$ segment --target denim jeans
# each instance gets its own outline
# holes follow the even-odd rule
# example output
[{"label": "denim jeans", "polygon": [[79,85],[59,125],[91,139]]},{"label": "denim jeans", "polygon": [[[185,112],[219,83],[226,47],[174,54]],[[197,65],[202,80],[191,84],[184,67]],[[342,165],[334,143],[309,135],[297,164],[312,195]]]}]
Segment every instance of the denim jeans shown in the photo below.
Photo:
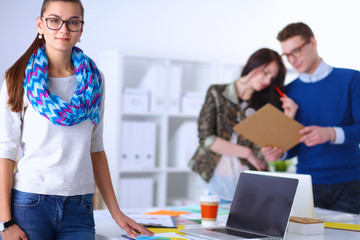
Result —
[{"label": "denim jeans", "polygon": [[80,195],[67,197],[63,196],[45,195],[21,192],[22,191],[12,190],[12,215],[16,223],[27,235],[30,240],[95,240],[95,232],[93,214],[93,203],[92,198],[93,194]]},{"label": "denim jeans", "polygon": [[317,207],[339,211],[358,214],[360,213],[360,181],[354,181],[354,182],[335,184],[313,184],[314,198],[314,205]]}]

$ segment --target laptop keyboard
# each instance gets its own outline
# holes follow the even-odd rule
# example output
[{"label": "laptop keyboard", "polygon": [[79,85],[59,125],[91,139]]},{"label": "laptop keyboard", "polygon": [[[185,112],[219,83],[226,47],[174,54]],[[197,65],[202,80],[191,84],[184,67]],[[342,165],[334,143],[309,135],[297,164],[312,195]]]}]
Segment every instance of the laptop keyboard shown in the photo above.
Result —
[{"label": "laptop keyboard", "polygon": [[224,233],[228,234],[245,238],[260,238],[264,237],[264,235],[252,234],[252,233],[237,231],[225,228],[210,228],[212,229],[207,229],[216,232]]}]

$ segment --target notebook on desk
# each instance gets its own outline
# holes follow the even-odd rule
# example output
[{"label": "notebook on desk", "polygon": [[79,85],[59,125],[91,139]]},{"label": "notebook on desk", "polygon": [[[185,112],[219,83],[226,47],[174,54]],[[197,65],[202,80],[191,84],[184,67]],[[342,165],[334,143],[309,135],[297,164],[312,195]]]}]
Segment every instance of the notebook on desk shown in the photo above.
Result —
[{"label": "notebook on desk", "polygon": [[285,234],[298,183],[298,179],[260,175],[248,173],[241,173],[237,186],[227,222],[225,227],[213,227],[190,229],[180,230],[180,232],[191,235],[209,239],[220,239],[224,240],[243,239],[282,240]]}]

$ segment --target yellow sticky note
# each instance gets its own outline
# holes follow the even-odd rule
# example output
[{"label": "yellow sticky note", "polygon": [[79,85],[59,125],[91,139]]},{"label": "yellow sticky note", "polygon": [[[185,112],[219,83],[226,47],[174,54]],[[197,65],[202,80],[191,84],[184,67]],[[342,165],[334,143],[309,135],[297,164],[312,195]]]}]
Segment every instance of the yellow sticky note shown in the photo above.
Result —
[{"label": "yellow sticky note", "polygon": [[325,229],[326,228],[341,229],[345,230],[360,231],[360,225],[356,224],[339,223],[333,222],[324,222]]},{"label": "yellow sticky note", "polygon": [[184,229],[185,229],[185,225],[178,225],[176,229],[174,228],[147,228],[154,233],[161,233],[174,232],[178,234],[182,234],[181,235],[183,234],[179,232],[179,230]]}]

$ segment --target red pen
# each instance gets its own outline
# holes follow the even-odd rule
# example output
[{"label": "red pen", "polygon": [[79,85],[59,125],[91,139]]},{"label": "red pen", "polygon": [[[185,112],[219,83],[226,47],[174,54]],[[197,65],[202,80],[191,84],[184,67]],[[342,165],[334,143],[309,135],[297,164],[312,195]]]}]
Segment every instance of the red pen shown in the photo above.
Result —
[{"label": "red pen", "polygon": [[285,96],[283,92],[282,92],[278,86],[275,86],[275,88],[281,97],[284,97]]}]

